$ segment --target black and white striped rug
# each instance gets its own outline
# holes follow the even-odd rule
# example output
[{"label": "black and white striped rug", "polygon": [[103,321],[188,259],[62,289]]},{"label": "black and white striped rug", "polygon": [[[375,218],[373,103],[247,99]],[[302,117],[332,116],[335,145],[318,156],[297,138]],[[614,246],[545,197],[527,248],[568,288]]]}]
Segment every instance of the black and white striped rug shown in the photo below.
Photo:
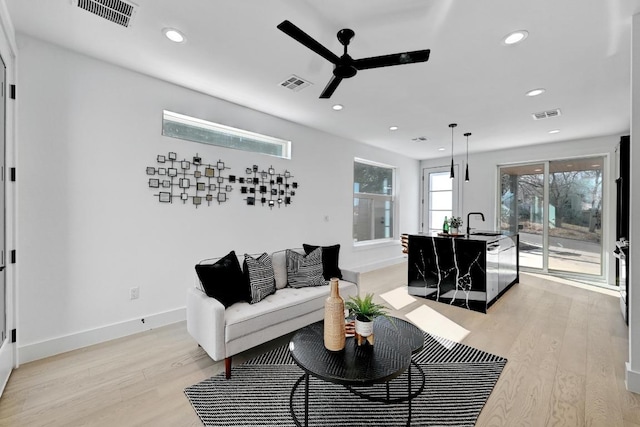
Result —
[{"label": "black and white striped rug", "polygon": [[[283,346],[233,368],[231,379],[226,380],[223,373],[184,389],[185,393],[205,426],[218,427],[245,426],[270,426],[287,427],[295,425],[290,414],[289,398],[293,386],[303,372],[291,359],[287,346]],[[412,357],[424,372],[426,379],[424,390],[412,401],[412,426],[473,426],[508,360],[474,348],[426,334],[424,349]],[[342,386],[310,378],[309,426],[385,426],[406,426],[408,413],[407,403],[387,404],[372,402],[357,396]],[[391,396],[407,394],[407,373],[391,382]],[[301,385],[294,396],[294,410],[300,420],[304,419],[304,391]],[[386,394],[386,389],[382,384],[366,388],[367,395]],[[412,366],[412,390],[417,390],[419,374],[418,368]]]}]

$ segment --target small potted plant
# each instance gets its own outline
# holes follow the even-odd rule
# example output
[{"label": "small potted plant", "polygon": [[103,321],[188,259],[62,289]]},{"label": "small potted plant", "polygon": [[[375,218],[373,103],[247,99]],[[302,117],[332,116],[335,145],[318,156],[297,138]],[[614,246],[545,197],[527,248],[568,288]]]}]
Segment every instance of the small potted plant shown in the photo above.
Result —
[{"label": "small potted plant", "polygon": [[355,316],[355,335],[359,346],[365,340],[373,345],[373,321],[376,317],[381,316],[388,317],[388,309],[386,306],[373,302],[373,294],[366,294],[362,299],[360,296],[352,297],[345,302],[345,306],[349,311],[352,316]]},{"label": "small potted plant", "polygon": [[463,221],[461,217],[457,217],[453,216],[449,219],[450,233],[451,234],[458,234],[459,232],[459,228],[463,225]]}]

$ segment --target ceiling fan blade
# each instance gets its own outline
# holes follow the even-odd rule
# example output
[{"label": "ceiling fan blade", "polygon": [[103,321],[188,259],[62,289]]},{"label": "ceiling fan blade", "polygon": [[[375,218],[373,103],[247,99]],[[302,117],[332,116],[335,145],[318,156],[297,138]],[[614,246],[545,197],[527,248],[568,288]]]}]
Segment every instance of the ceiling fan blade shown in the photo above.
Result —
[{"label": "ceiling fan blade", "polygon": [[430,51],[429,49],[425,50],[422,50],[386,55],[360,59],[353,61],[353,65],[359,70],[390,66],[414,63],[427,61],[429,59]]},{"label": "ceiling fan blade", "polygon": [[297,41],[321,56],[334,64],[339,63],[339,57],[318,42],[298,27],[286,19],[276,27]]},{"label": "ceiling fan blade", "polygon": [[324,89],[319,98],[330,98],[339,85],[343,78],[342,77],[338,77],[334,75]]}]

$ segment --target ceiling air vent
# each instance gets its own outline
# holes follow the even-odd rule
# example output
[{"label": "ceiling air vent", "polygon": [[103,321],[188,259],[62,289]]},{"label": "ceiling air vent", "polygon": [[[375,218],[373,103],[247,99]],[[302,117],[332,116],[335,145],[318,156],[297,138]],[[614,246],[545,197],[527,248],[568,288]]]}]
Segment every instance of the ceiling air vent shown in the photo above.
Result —
[{"label": "ceiling air vent", "polygon": [[107,20],[128,28],[131,26],[131,22],[136,12],[138,7],[136,4],[122,0],[72,0],[72,3],[82,9],[94,14]]},{"label": "ceiling air vent", "polygon": [[418,137],[412,138],[412,141],[415,142],[422,142],[427,141],[428,138],[424,136],[420,136]]},{"label": "ceiling air vent", "polygon": [[546,111],[531,114],[532,115],[534,120],[538,120],[555,117],[562,115],[560,109],[554,109]]},{"label": "ceiling air vent", "polygon": [[280,83],[280,86],[284,87],[296,92],[301,90],[311,85],[312,83],[301,78],[295,75],[291,75],[290,77]]}]

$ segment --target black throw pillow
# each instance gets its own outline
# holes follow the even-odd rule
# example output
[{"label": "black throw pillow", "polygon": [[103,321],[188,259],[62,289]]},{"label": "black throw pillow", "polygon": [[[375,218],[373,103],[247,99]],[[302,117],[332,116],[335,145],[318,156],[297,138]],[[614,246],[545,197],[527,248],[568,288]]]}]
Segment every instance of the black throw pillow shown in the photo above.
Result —
[{"label": "black throw pillow", "polygon": [[245,283],[240,265],[234,251],[231,252],[213,264],[199,264],[194,267],[205,292],[208,296],[216,299],[222,303],[226,308],[239,301],[244,300],[246,292],[244,289]]},{"label": "black throw pillow", "polygon": [[[323,274],[324,280],[329,280],[334,277],[342,280],[342,274],[338,265],[340,244],[329,246],[322,246],[322,254]],[[307,255],[320,246],[304,244],[303,245],[304,250]]]}]

